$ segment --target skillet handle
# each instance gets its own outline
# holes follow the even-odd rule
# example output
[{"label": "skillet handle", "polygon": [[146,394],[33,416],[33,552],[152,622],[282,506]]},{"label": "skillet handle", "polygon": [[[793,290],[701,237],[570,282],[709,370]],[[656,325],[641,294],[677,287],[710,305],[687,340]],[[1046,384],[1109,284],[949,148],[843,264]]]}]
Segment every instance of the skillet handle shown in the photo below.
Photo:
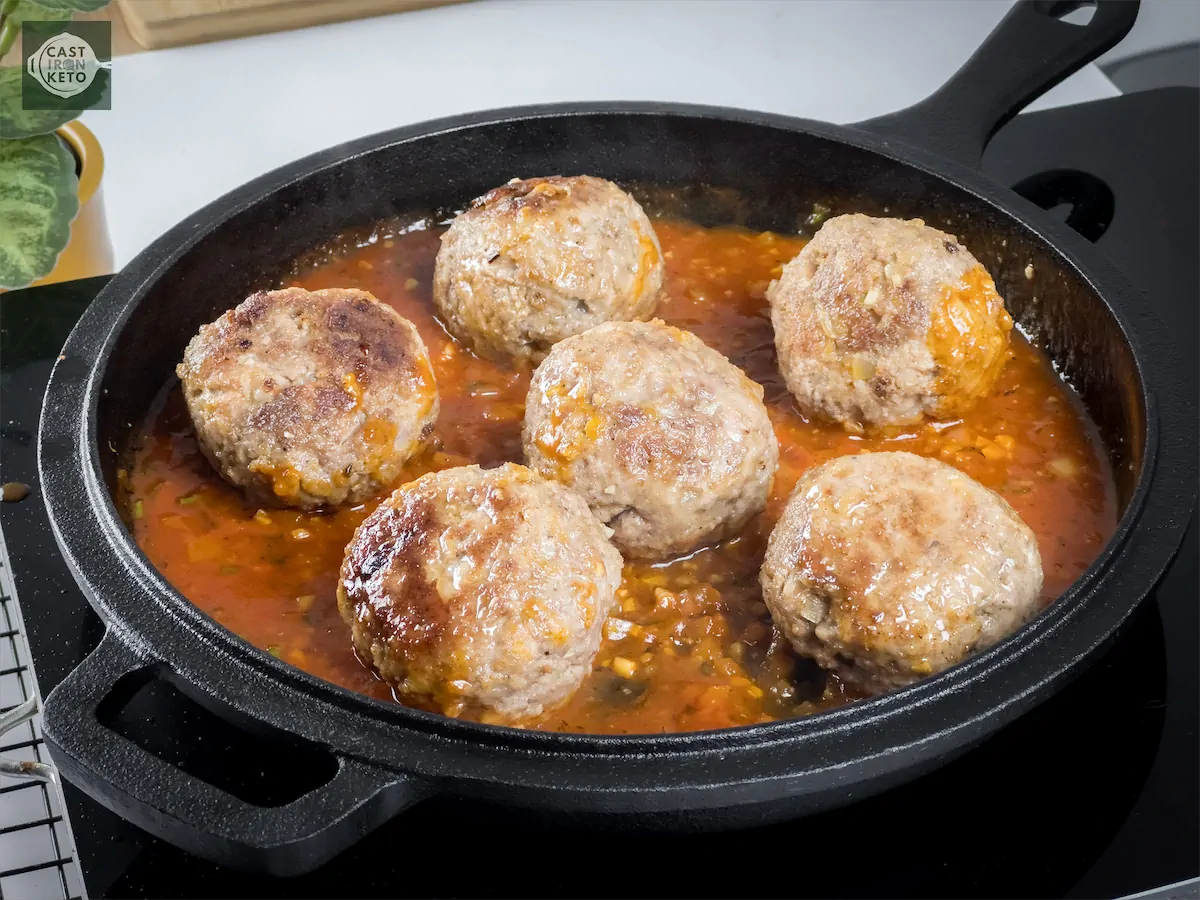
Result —
[{"label": "skillet handle", "polygon": [[911,107],[852,126],[938,154],[978,170],[985,147],[995,133],[1029,103],[1117,44],[1131,29],[1137,17],[1140,0],[1094,0],[1095,12],[1087,25],[1075,25],[1058,18],[1075,9],[1092,4],[1078,0],[1019,0],[969,59],[939,90]]},{"label": "skillet handle", "polygon": [[421,797],[412,780],[354,758],[338,757],[336,772],[327,782],[282,807],[261,807],[239,799],[179,769],[102,724],[105,700],[121,682],[143,684],[161,664],[134,650],[110,629],[95,650],[51,692],[44,702],[43,730],[56,764],[73,784],[135,825],[198,856],[233,868],[274,875],[297,875],[313,870]]}]

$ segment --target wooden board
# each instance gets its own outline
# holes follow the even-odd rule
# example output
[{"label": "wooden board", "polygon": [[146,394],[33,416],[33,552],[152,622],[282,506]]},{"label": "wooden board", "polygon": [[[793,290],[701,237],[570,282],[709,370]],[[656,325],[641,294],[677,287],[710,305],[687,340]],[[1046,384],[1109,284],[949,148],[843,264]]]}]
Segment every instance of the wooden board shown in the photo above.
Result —
[{"label": "wooden board", "polygon": [[117,0],[126,25],[134,40],[148,50],[292,29],[383,14],[406,11],[461,1],[457,0]]}]

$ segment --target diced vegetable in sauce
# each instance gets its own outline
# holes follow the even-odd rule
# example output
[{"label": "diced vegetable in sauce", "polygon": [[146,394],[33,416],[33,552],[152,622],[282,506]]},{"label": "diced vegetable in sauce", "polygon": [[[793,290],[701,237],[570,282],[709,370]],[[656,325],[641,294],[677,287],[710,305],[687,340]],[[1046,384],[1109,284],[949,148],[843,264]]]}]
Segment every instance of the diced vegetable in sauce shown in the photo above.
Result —
[{"label": "diced vegetable in sauce", "polygon": [[[1057,596],[1090,564],[1115,526],[1115,502],[1111,481],[1080,407],[1041,355],[1020,337],[994,395],[952,425],[932,423],[883,435],[852,435],[840,428],[806,422],[798,415],[777,371],[764,288],[805,243],[800,238],[662,221],[656,223],[669,275],[659,317],[696,333],[762,384],[780,445],[780,466],[768,508],[740,537],[666,565],[628,564],[593,672],[570,701],[527,725],[537,728],[578,732],[657,732],[717,728],[810,713],[854,700],[854,694],[807,660],[798,660],[772,627],[757,582],[765,540],[793,484],[806,469],[838,455],[881,449],[902,449],[942,459],[1003,494],[1038,535],[1045,571],[1045,601]],[[355,658],[334,597],[343,548],[374,503],[315,514],[250,506],[214,473],[198,450],[178,391],[152,415],[130,461],[127,494],[135,537],[152,562],[190,599],[228,628],[293,665],[348,688],[386,699],[391,692]],[[521,459],[520,429],[529,370],[494,365],[456,347],[434,318],[429,294],[439,231],[415,230],[356,246],[363,235],[352,235],[314,266],[287,279],[306,288],[357,287],[371,291],[417,325],[433,359],[443,408],[427,450],[409,464],[400,482],[432,470],[475,462],[488,466]]]}]

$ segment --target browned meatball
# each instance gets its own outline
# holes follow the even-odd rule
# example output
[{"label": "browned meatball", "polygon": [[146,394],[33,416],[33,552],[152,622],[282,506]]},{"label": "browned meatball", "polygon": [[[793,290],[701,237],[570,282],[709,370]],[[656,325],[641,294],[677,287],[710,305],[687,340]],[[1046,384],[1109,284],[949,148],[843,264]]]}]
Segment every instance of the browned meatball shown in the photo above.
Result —
[{"label": "browned meatball", "polygon": [[614,183],[590,176],[556,177],[515,180],[480,197],[452,223],[442,240],[434,275],[434,301],[450,332],[481,355],[498,360],[509,358],[540,360],[557,341],[607,321],[646,319],[653,313],[663,282],[664,268],[657,236],[641,207]]},{"label": "browned meatball", "polygon": [[583,496],[598,518],[613,529],[613,541],[627,556],[666,558],[736,534],[764,506],[778,461],[778,444],[762,398],[764,390],[696,336],[656,320],[648,323],[610,323],[558,343],[534,374],[527,399],[523,441],[527,463],[546,476],[557,479]]},{"label": "browned meatball", "polygon": [[590,670],[621,578],[622,560],[579,496],[519,465],[507,464],[491,471],[469,466],[428,474],[397,489],[357,530],[345,553],[338,589],[339,610],[350,627],[355,648],[407,702],[454,716],[467,715],[491,722],[520,722],[570,697]]},{"label": "browned meatball", "polygon": [[761,576],[765,601],[776,623],[796,651],[871,692],[896,688],[945,669],[1004,638],[1037,612],[1043,575],[1035,536],[1004,499],[947,464],[900,451],[842,456],[808,472],[799,480],[769,541]]},{"label": "browned meatball", "polygon": [[909,221],[854,214],[830,219],[768,289],[781,373],[803,413],[852,426],[913,424],[925,416],[944,418],[960,415],[990,393],[1008,357],[1012,322],[988,272],[954,236],[925,225],[919,218]]},{"label": "browned meatball", "polygon": [[201,330],[189,343],[177,372],[201,448],[223,478],[241,488],[256,502],[308,508],[361,501],[391,483],[420,444],[438,413],[438,394],[426,349],[414,325],[364,291],[342,289],[314,291],[291,288],[255,294]]}]

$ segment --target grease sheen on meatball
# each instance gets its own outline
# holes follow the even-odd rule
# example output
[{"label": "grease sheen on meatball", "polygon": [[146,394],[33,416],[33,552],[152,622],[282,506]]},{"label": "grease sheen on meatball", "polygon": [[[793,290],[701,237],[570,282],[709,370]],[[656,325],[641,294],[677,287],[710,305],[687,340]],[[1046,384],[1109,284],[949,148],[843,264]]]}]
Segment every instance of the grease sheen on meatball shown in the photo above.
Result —
[{"label": "grease sheen on meatball", "polygon": [[255,502],[308,508],[362,501],[395,480],[438,414],[438,394],[426,349],[414,325],[364,291],[344,289],[314,291],[291,288],[257,293],[200,330],[187,347],[177,371],[201,449],[224,479],[241,488]]},{"label": "grease sheen on meatball", "polygon": [[502,360],[509,357],[539,361],[557,341],[608,321],[647,319],[653,312],[663,283],[664,268],[658,239],[648,218],[633,198],[609,181],[587,176],[515,179],[479,198],[454,220],[444,235],[435,265],[434,301],[450,332],[482,356]]},{"label": "grease sheen on meatball", "polygon": [[961,414],[991,392],[1008,357],[1012,322],[988,272],[954,236],[925,225],[920,219],[902,220],[854,214],[831,218],[767,289],[780,369],[802,412],[851,426],[913,424],[925,416],[948,418]]},{"label": "grease sheen on meatball", "polygon": [[526,462],[540,473],[563,482],[584,497],[596,516],[614,530],[613,540],[626,555],[662,559],[735,534],[765,505],[778,459],[778,444],[762,398],[764,390],[719,353],[693,335],[656,320],[648,323],[610,323],[558,343],[534,374],[527,398],[523,437]]},{"label": "grease sheen on meatball", "polygon": [[515,722],[536,715],[571,696],[591,669],[621,577],[622,559],[579,496],[517,464],[487,470],[471,465],[428,474],[397,489],[357,530],[345,553],[338,588],[338,606],[352,633],[354,647],[407,702],[452,715],[474,715],[486,721]]},{"label": "grease sheen on meatball", "polygon": [[1035,535],[1003,498],[947,464],[899,451],[839,457],[808,472],[799,480],[770,539],[761,573],[765,601],[777,625],[798,653],[871,692],[900,687],[956,664],[970,654],[995,644],[1037,613],[1043,575]]}]

